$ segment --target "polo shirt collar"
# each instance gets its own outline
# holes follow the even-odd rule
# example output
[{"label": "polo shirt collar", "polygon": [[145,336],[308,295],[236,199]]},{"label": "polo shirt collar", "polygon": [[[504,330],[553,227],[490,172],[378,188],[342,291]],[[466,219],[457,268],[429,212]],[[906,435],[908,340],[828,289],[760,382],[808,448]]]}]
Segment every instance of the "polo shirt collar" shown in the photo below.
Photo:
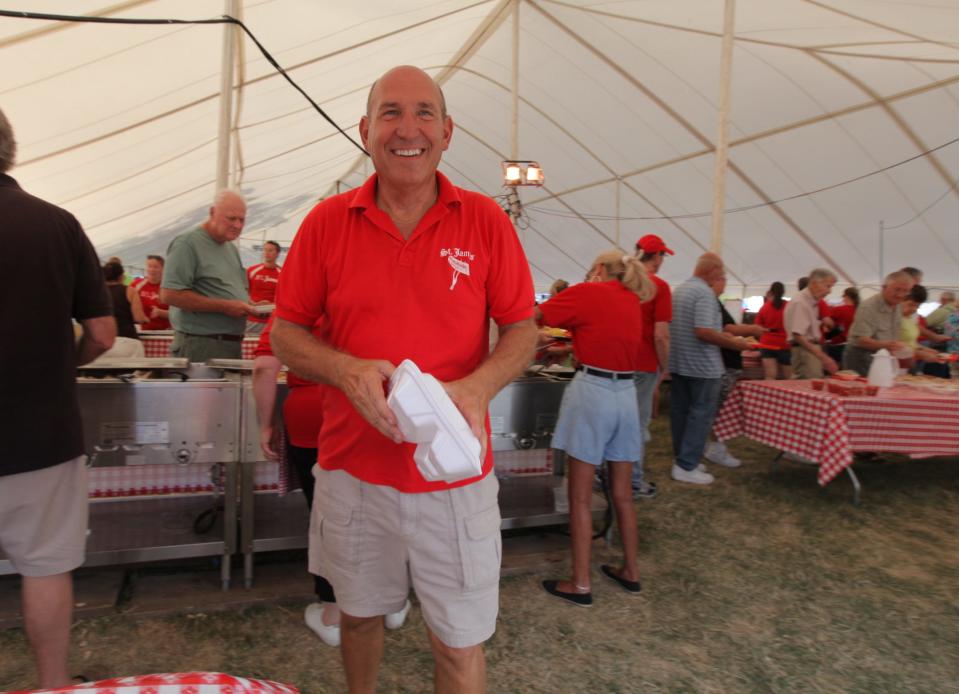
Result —
[{"label": "polo shirt collar", "polygon": [[[376,206],[376,191],[378,175],[374,172],[354,194],[349,204],[350,208],[364,210],[367,217],[370,221],[392,234],[396,234],[395,226],[389,221],[388,215]],[[427,211],[410,240],[419,235],[420,229],[428,227],[444,215],[451,209],[461,203],[461,197],[459,191],[449,180],[445,175],[437,170],[436,175],[438,191],[437,199],[433,206]]]},{"label": "polo shirt collar", "polygon": [[800,295],[811,305],[818,305],[819,300],[814,298],[810,291],[808,287],[807,287],[800,291]]},{"label": "polo shirt collar", "polygon": [[[348,207],[365,209],[376,207],[375,197],[378,175],[374,172],[355,193]],[[438,195],[436,204],[442,204],[448,207],[454,204],[458,204],[462,201],[458,190],[445,175],[437,170],[436,175],[438,186]]]}]

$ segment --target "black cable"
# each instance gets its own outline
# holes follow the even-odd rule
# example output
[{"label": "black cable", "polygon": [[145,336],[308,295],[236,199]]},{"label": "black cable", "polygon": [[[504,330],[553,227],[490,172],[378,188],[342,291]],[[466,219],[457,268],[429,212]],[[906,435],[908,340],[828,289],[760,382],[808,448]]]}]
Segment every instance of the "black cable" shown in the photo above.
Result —
[{"label": "black cable", "polygon": [[241,28],[275,70],[285,78],[313,107],[323,118],[365,155],[369,156],[368,152],[335,122],[285,71],[242,21],[228,15],[218,18],[199,20],[165,19],[145,19],[106,17],[93,17],[6,10],[0,9],[0,16],[14,18],[69,22],[112,24],[151,25],[179,24],[188,25],[233,24]]}]

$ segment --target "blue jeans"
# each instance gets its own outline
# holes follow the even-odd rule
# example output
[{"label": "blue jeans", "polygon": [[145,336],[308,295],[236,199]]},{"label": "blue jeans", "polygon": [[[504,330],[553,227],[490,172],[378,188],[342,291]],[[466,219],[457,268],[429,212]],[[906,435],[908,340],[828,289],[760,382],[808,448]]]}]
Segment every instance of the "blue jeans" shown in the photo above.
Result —
[{"label": "blue jeans", "polygon": [[[648,444],[651,437],[649,430],[652,410],[652,403],[656,385],[659,381],[659,371],[653,372],[637,372],[635,380],[637,393],[637,402],[639,410],[639,420],[644,442]],[[632,475],[632,484],[634,488],[639,487],[644,477],[643,466],[645,454],[645,445],[643,456],[633,464]]]},{"label": "blue jeans", "polygon": [[688,377],[673,373],[671,377],[670,397],[671,429],[675,463],[685,470],[692,471],[699,466],[717,408],[722,378],[708,378]]}]

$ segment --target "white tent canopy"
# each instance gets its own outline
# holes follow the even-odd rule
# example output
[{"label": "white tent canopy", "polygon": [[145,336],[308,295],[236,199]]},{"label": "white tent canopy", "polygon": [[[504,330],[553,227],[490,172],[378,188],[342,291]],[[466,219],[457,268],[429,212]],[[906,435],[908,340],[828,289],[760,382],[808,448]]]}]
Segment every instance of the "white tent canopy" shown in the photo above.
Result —
[{"label": "white tent canopy", "polygon": [[[442,82],[456,131],[441,168],[456,184],[503,197],[499,161],[510,158],[514,4],[518,4],[518,156],[542,163],[547,185],[519,190],[524,212],[518,224],[538,287],[561,277],[578,282],[595,254],[616,245],[628,251],[642,234],[658,233],[677,254],[663,265],[662,276],[673,284],[687,277],[697,256],[709,248],[723,16],[722,0],[559,1],[555,0],[366,0],[349,4],[296,0],[240,1],[240,17],[296,82],[355,139],[369,84],[397,63],[420,65]],[[759,294],[775,279],[791,284],[815,266],[834,268],[841,284],[876,285],[881,274],[905,265],[921,267],[927,287],[959,286],[959,142],[959,33],[959,0],[737,0],[735,19],[724,245],[731,290]],[[0,17],[0,105],[14,125],[21,150],[13,174],[27,190],[75,212],[102,256],[119,255],[135,267],[147,253],[164,253],[171,236],[202,220],[214,194],[223,25],[82,24]],[[251,203],[242,244],[248,261],[265,238],[289,243],[306,211],[321,197],[359,184],[370,170],[364,156],[304,101],[241,33],[235,89],[232,176]],[[5,0],[0,9],[135,18],[208,19],[224,14],[221,1],[171,0]]]}]

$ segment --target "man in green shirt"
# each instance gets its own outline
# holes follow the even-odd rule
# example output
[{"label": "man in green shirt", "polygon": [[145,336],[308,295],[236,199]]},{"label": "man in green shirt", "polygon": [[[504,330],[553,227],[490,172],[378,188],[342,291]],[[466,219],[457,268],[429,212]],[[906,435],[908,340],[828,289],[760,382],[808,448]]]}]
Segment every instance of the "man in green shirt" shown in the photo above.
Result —
[{"label": "man in green shirt", "polygon": [[246,206],[242,196],[230,190],[222,190],[217,195],[206,222],[174,239],[169,247],[161,287],[161,301],[170,305],[170,319],[175,332],[170,354],[176,357],[186,357],[192,362],[203,362],[215,358],[240,358],[246,319],[255,310],[249,302],[247,277],[236,248],[231,242],[239,237],[245,222]]},{"label": "man in green shirt", "polygon": [[940,305],[926,317],[926,323],[928,328],[941,333],[946,320],[950,314],[957,310],[955,293],[949,291],[942,291],[939,299]]}]

